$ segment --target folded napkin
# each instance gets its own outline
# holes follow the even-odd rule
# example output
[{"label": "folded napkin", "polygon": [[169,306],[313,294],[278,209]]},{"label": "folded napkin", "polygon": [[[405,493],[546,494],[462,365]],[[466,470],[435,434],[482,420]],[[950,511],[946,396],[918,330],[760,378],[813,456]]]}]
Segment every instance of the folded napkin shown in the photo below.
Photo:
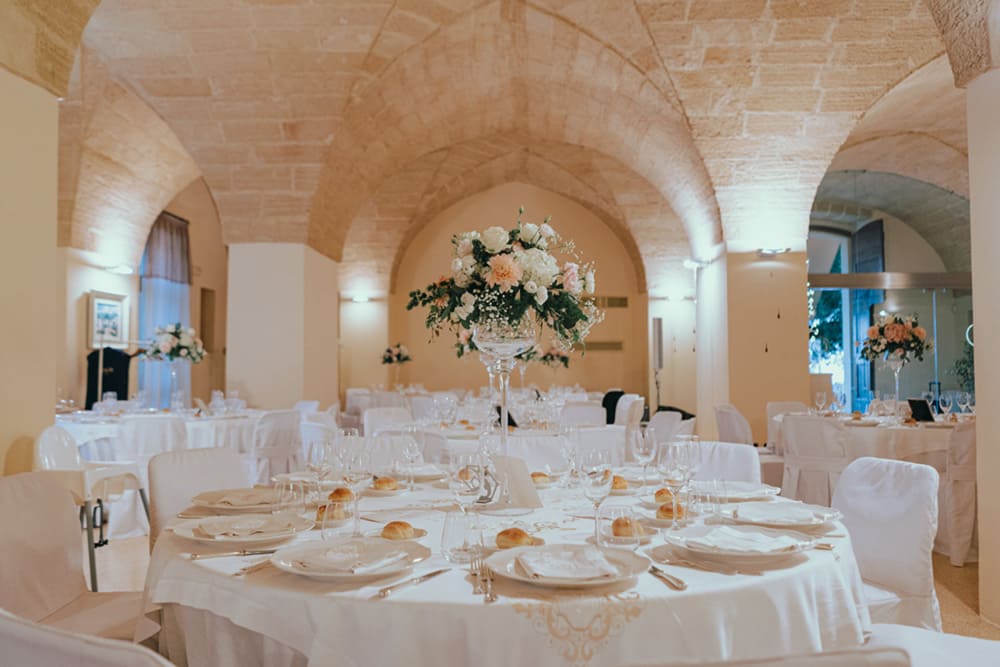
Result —
[{"label": "folded napkin", "polygon": [[[735,508],[732,515],[746,521],[766,523],[778,523],[783,522],[799,524],[815,522],[817,515],[821,518],[830,514],[829,508],[820,508],[806,504],[783,502],[763,502],[759,503],[744,503]],[[827,510],[825,512],[817,511],[823,509]]]},{"label": "folded napkin", "polygon": [[226,492],[217,499],[216,504],[221,505],[227,505],[235,507],[248,507],[252,506],[270,504],[275,501],[275,494],[273,489],[267,488],[249,488],[247,489],[234,489]]},{"label": "folded napkin", "polygon": [[548,578],[584,580],[615,577],[619,574],[619,570],[609,562],[602,552],[594,548],[573,548],[567,546],[547,549],[531,549],[517,557],[517,562],[531,578]]},{"label": "folded napkin", "polygon": [[329,549],[310,553],[294,561],[295,565],[301,569],[334,573],[355,574],[366,574],[376,572],[389,566],[405,561],[410,555],[405,551],[394,551],[386,553],[372,554],[359,553],[356,549]]},{"label": "folded napkin", "polygon": [[251,517],[218,517],[201,521],[192,532],[201,536],[214,538],[227,537],[249,537],[255,535],[284,533],[294,530],[294,524],[286,518],[275,516],[255,516]]},{"label": "folded napkin", "polygon": [[763,554],[784,551],[795,551],[802,541],[790,535],[771,535],[749,530],[739,530],[725,526],[721,526],[699,537],[690,537],[685,540],[688,547],[693,547],[705,550],[733,552],[740,552],[750,554]]}]

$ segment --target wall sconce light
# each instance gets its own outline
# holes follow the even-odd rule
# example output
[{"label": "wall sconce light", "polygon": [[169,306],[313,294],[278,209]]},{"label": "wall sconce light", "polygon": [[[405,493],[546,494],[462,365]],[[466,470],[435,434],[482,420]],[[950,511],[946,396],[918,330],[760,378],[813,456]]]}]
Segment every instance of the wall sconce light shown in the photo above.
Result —
[{"label": "wall sconce light", "polygon": [[791,251],[791,247],[785,247],[783,248],[759,248],[757,251],[758,256],[762,258],[770,258],[787,253]]},{"label": "wall sconce light", "polygon": [[107,267],[106,270],[111,273],[121,275],[133,275],[135,272],[134,268],[128,265],[122,264],[111,267]]},{"label": "wall sconce light", "polygon": [[683,261],[683,268],[691,270],[695,270],[706,267],[708,264],[708,262],[701,261],[688,258]]},{"label": "wall sconce light", "polygon": [[371,297],[364,295],[357,295],[353,296],[351,300],[355,303],[366,303],[371,301]]}]

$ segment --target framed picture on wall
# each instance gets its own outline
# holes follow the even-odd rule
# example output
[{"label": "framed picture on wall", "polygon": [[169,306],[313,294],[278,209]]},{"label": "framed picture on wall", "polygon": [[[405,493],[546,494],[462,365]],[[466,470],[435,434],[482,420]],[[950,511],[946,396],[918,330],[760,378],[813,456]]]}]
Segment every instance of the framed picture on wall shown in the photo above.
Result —
[{"label": "framed picture on wall", "polygon": [[89,294],[88,321],[88,346],[95,349],[104,346],[119,348],[126,348],[128,344],[128,326],[129,318],[127,296],[92,290]]}]

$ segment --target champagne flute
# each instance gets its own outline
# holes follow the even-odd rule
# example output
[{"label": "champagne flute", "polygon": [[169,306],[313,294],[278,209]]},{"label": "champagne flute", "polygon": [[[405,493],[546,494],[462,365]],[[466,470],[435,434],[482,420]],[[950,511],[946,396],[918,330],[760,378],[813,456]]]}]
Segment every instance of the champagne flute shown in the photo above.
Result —
[{"label": "champagne flute", "polygon": [[601,504],[610,494],[613,478],[611,467],[611,456],[608,450],[595,449],[584,453],[580,458],[580,478],[585,497],[594,503],[594,538],[596,544],[600,541],[598,515]]},{"label": "champagne flute", "polygon": [[818,413],[822,413],[824,407],[827,403],[827,395],[825,391],[820,391],[815,393],[814,400]]},{"label": "champagne flute", "polygon": [[655,427],[649,426],[644,427],[640,426],[631,430],[629,437],[629,442],[633,456],[637,462],[641,464],[642,468],[642,478],[640,486],[644,489],[647,482],[647,471],[649,466],[655,458],[657,446]]},{"label": "champagne flute", "polygon": [[359,504],[360,496],[365,487],[370,484],[372,475],[371,466],[371,457],[363,442],[357,446],[353,447],[347,452],[342,460],[344,465],[342,473],[343,482],[350,488],[353,494],[354,506],[354,529],[352,536],[361,538],[362,534],[360,525]]}]

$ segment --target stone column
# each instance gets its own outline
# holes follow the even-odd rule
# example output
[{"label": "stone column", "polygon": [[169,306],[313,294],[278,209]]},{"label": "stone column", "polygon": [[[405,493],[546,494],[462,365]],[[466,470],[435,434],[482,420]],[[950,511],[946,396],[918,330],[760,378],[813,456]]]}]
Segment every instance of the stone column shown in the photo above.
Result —
[{"label": "stone column", "polygon": [[977,409],[977,454],[979,533],[979,587],[980,611],[983,617],[995,623],[1000,623],[1000,521],[1000,488],[992,478],[1000,468],[1000,450],[994,445],[1000,437],[1000,415],[995,408],[1000,404],[1000,356],[993,348],[993,339],[1000,331],[1000,311],[997,307],[997,291],[1000,287],[1000,264],[995,260],[1000,244],[1000,164],[1000,117],[996,114],[1000,106],[1000,70],[994,70],[978,77],[967,88],[967,99],[972,263],[976,353],[975,358]]},{"label": "stone column", "polygon": [[291,408],[297,400],[320,400],[321,409],[338,400],[338,360],[339,316],[337,263],[304,245],[283,243],[231,244],[229,254],[227,345],[227,389],[237,389],[250,406],[266,409]]},{"label": "stone column", "polygon": [[57,250],[57,173],[58,101],[52,94],[0,68],[0,159],[0,225],[3,231],[0,253],[0,365],[4,376],[0,386],[0,458],[4,461],[3,472],[7,474],[31,470],[34,440],[42,430],[53,423],[53,411],[56,399],[56,362],[62,329],[59,314],[65,297],[59,287],[61,271]]}]

